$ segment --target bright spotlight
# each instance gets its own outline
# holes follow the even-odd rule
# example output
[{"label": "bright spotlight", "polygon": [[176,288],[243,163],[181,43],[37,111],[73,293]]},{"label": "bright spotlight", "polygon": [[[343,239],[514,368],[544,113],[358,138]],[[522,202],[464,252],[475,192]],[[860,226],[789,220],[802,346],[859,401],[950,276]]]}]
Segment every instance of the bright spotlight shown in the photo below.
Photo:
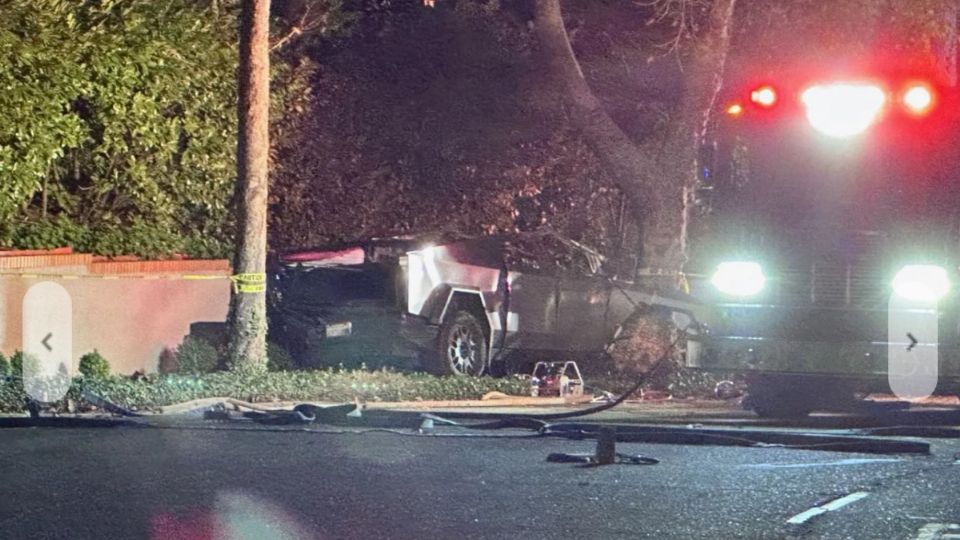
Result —
[{"label": "bright spotlight", "polygon": [[946,296],[950,288],[950,283],[947,272],[943,267],[931,265],[906,265],[896,275],[892,284],[895,293],[904,299],[922,302],[936,302]]},{"label": "bright spotlight", "polygon": [[801,99],[806,108],[806,116],[812,127],[828,136],[840,138],[848,137],[862,133],[875,122],[886,102],[886,95],[879,87],[865,84],[840,84],[812,86],[803,92]]},{"label": "bright spotlight", "polygon": [[719,265],[710,282],[721,292],[728,295],[740,297],[754,296],[764,289],[766,281],[761,266],[755,262],[733,261],[735,262],[724,262]]}]

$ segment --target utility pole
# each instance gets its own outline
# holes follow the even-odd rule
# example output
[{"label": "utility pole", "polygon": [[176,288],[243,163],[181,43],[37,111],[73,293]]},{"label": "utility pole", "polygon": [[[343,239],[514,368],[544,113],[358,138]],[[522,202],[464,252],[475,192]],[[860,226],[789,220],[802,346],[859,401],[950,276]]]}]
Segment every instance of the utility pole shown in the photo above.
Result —
[{"label": "utility pole", "polygon": [[237,179],[235,200],[237,205],[238,230],[234,260],[233,292],[230,311],[228,363],[231,369],[266,370],[266,335],[267,329],[265,288],[269,137],[269,22],[270,0],[242,0],[239,45]]}]

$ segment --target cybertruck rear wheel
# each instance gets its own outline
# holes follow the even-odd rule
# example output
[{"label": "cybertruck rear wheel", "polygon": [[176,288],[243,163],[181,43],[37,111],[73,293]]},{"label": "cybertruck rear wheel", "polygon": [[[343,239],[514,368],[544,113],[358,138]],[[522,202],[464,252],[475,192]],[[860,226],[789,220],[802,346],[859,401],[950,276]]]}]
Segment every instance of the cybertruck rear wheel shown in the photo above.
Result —
[{"label": "cybertruck rear wheel", "polygon": [[457,311],[442,323],[438,336],[436,349],[433,360],[432,371],[441,375],[453,375],[480,376],[486,371],[488,362],[487,340],[483,325],[473,314],[467,311]]}]

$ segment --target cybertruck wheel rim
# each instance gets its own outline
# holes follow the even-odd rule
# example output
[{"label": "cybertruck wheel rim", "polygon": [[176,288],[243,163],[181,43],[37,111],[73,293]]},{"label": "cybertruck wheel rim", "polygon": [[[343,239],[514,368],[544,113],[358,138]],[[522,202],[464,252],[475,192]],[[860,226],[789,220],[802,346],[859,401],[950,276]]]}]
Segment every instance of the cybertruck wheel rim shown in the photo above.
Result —
[{"label": "cybertruck wheel rim", "polygon": [[483,335],[467,325],[458,324],[450,334],[446,350],[448,360],[453,371],[458,374],[467,375],[481,375],[484,368],[482,355]]}]

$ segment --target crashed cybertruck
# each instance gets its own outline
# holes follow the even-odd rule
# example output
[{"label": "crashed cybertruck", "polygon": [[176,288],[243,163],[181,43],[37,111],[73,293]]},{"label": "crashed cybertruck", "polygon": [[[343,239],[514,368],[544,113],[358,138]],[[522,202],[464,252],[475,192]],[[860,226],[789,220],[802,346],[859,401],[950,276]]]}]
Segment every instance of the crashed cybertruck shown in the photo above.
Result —
[{"label": "crashed cybertruck", "polygon": [[632,315],[653,310],[661,317],[678,319],[684,328],[692,326],[699,308],[686,295],[634,279],[625,279],[606,273],[602,257],[589,248],[548,231],[472,238],[444,239],[415,238],[374,240],[351,246],[283,255],[272,280],[270,310],[272,339],[285,346],[302,366],[390,366],[423,369],[436,373],[471,375],[504,372],[505,364],[520,357],[522,366],[544,357],[554,359],[584,357],[603,351]]},{"label": "crashed cybertruck", "polygon": [[692,295],[716,308],[718,315],[688,346],[687,362],[690,367],[744,373],[749,386],[746,404],[762,415],[791,416],[848,405],[856,393],[885,392],[909,399],[923,397],[960,375],[960,314],[957,292],[960,245],[960,192],[957,175],[957,103],[953,90],[911,74],[874,72],[864,75],[845,73],[837,77],[791,76],[788,83],[751,85],[732,99],[715,144],[703,150],[707,166],[700,191],[710,208],[704,232],[697,239],[689,268]]}]

